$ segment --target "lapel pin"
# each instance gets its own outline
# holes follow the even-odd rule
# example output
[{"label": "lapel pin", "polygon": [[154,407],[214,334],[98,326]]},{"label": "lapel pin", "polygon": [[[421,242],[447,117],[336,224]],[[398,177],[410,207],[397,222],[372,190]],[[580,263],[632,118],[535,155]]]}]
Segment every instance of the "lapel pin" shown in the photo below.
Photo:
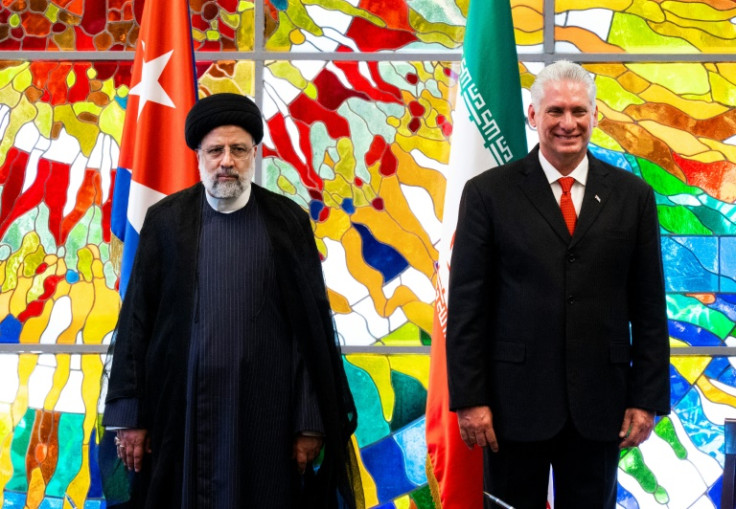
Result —
[{"label": "lapel pin", "polygon": [[595,198],[596,201],[600,203],[601,201],[600,197],[596,194],[594,198]]}]

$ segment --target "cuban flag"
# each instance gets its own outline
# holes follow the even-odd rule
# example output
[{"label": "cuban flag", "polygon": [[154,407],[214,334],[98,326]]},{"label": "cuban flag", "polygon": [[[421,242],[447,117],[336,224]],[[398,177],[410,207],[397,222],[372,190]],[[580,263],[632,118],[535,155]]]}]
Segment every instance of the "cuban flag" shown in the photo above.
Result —
[{"label": "cuban flag", "polygon": [[195,153],[186,146],[184,132],[186,115],[197,99],[197,88],[188,0],[163,1],[158,0],[145,2],[133,66],[120,154],[113,197],[111,227],[112,232],[123,244],[120,266],[119,293],[124,297],[132,267],[141,228],[148,208],[165,196],[195,184],[199,179]]}]

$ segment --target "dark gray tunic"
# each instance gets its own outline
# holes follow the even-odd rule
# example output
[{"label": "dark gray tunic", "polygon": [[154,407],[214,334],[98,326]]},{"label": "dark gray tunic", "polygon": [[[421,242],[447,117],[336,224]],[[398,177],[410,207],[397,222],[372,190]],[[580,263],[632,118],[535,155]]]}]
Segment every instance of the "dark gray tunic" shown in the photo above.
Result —
[{"label": "dark gray tunic", "polygon": [[249,507],[257,501],[257,507],[285,508],[291,506],[293,469],[291,454],[294,430],[292,386],[294,365],[293,343],[287,321],[283,315],[269,239],[255,199],[251,199],[244,208],[229,214],[217,213],[203,200],[198,273],[198,294],[192,331],[187,398],[183,507],[196,509]]}]

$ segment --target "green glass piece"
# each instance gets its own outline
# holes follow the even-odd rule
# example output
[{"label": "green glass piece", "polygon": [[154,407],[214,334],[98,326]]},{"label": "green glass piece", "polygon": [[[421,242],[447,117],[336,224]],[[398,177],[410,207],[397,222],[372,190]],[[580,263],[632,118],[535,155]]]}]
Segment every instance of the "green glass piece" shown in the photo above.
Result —
[{"label": "green glass piece", "polygon": [[653,187],[654,191],[664,195],[685,194],[699,194],[703,191],[696,187],[688,185],[656,164],[648,160],[642,158],[638,158],[638,163],[643,179]]},{"label": "green glass piece", "polygon": [[636,95],[627,91],[618,80],[607,76],[598,75],[595,80],[599,95],[598,97],[610,107],[617,111],[621,112],[627,107],[633,104],[636,105],[642,104],[645,102]]},{"label": "green glass piece", "polygon": [[10,26],[14,28],[18,27],[21,23],[21,19],[18,13],[14,13],[8,18],[8,22]]},{"label": "green glass piece", "polygon": [[47,253],[54,253],[57,249],[56,241],[49,228],[49,216],[50,216],[48,207],[45,203],[41,203],[37,208],[37,215],[35,221],[35,227],[33,228],[38,236],[42,245]]},{"label": "green glass piece", "polygon": [[23,267],[23,275],[29,278],[34,276],[38,268],[43,261],[46,253],[44,252],[43,248],[39,245],[35,251],[27,255],[24,260]]},{"label": "green glass piece", "polygon": [[668,417],[663,417],[657,424],[654,429],[655,434],[667,442],[672,448],[678,458],[682,460],[687,459],[687,450],[682,443],[677,435],[671,419]]},{"label": "green glass piece", "polygon": [[355,434],[356,439],[360,448],[375,442],[389,435],[389,426],[384,418],[379,393],[370,375],[364,370],[352,364],[344,358],[344,365],[351,391],[354,397],[358,413],[360,417]]},{"label": "green glass piece", "polygon": [[704,328],[723,340],[729,336],[735,325],[726,315],[705,305],[695,298],[680,294],[669,294],[666,296],[668,317],[672,320],[678,320],[690,323]]},{"label": "green glass piece", "polygon": [[669,496],[666,490],[662,485],[658,485],[654,493],[655,500],[660,504],[664,505],[670,502]]},{"label": "green glass piece", "polygon": [[58,459],[56,469],[46,489],[46,495],[62,498],[71,481],[77,476],[82,465],[82,448],[84,440],[83,422],[85,416],[80,414],[61,413],[59,421],[58,434]]},{"label": "green glass piece", "polygon": [[86,248],[78,249],[78,258],[77,269],[81,276],[82,275],[85,281],[91,282],[93,279],[92,267],[92,263],[94,260],[93,256],[90,250]]},{"label": "green glass piece", "polygon": [[23,492],[27,492],[28,486],[26,472],[26,457],[35,420],[35,409],[28,408],[18,424],[15,428],[10,450],[11,454],[11,461],[13,468],[13,475],[6,485],[5,490],[10,491]]},{"label": "green glass piece", "polygon": [[736,235],[736,224],[725,217],[719,212],[707,207],[703,206],[690,208],[703,225],[715,235]]},{"label": "green glass piece", "polygon": [[656,478],[653,473],[644,461],[641,451],[637,448],[631,448],[621,459],[618,467],[636,479],[644,491],[654,494],[659,486]]},{"label": "green glass piece", "polygon": [[390,425],[391,432],[398,430],[424,415],[426,404],[427,391],[418,380],[405,374],[391,370],[391,380],[395,395],[395,399],[392,419]]},{"label": "green glass piece", "polygon": [[660,205],[657,207],[660,224],[669,233],[685,235],[711,235],[711,231],[703,225],[695,214],[685,207],[673,207]]},{"label": "green glass piece", "polygon": [[431,492],[431,491],[428,485],[426,485],[410,493],[410,497],[412,501],[416,504],[416,509],[435,509],[435,507]]},{"label": "green glass piece", "polygon": [[81,222],[88,224],[88,238],[87,242],[91,244],[99,245],[103,243],[102,211],[99,207],[95,205],[88,210]]},{"label": "green glass piece", "polygon": [[420,338],[422,345],[427,346],[431,345],[432,340],[431,339],[431,334],[421,329],[420,334]]}]

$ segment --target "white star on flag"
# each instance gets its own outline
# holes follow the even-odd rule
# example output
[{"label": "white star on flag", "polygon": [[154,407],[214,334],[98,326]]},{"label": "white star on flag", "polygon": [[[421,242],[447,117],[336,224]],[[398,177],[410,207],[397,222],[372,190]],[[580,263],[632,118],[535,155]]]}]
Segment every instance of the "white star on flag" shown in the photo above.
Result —
[{"label": "white star on flag", "polygon": [[162,73],[173,53],[173,50],[170,51],[152,60],[143,62],[140,81],[134,87],[130,89],[129,95],[135,95],[139,96],[138,117],[140,117],[142,110],[148,101],[175,108],[175,104],[158,81]]}]

